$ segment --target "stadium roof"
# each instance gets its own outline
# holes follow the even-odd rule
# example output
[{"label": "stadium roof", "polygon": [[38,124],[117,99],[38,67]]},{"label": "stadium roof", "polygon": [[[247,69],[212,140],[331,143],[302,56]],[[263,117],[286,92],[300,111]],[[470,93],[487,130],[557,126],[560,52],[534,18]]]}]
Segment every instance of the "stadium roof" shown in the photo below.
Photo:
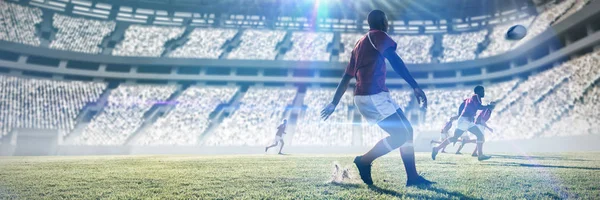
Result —
[{"label": "stadium roof", "polygon": [[473,17],[511,11],[517,9],[530,8],[534,11],[534,3],[530,0],[98,0],[94,2],[102,2],[114,5],[124,5],[139,8],[159,9],[173,11],[183,11],[199,13],[231,14],[242,15],[257,15],[273,17],[277,16],[308,17],[314,16],[330,18],[360,19],[365,17],[368,12],[374,9],[380,9],[386,12],[391,20],[430,20]]}]

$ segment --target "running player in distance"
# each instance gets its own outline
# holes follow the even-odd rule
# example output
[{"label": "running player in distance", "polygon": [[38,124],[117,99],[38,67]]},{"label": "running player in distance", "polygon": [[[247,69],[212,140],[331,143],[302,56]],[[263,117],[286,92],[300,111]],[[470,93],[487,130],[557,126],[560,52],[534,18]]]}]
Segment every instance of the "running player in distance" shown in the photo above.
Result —
[{"label": "running player in distance", "polygon": [[417,99],[426,108],[427,100],[425,95],[409,72],[404,63],[396,52],[397,44],[387,35],[388,25],[387,17],[384,12],[379,10],[372,10],[367,17],[370,29],[354,46],[350,61],[338,86],[332,101],[321,112],[321,117],[325,120],[333,113],[341,98],[345,93],[352,78],[356,78],[356,85],[354,93],[354,99],[355,105],[360,113],[369,123],[379,125],[389,136],[379,141],[372,149],[362,156],[358,156],[353,160],[365,185],[372,185],[371,167],[374,160],[400,147],[400,152],[407,175],[407,186],[420,185],[428,185],[434,183],[427,180],[418,174],[416,169],[413,142],[413,128],[400,108],[391,97],[388,89],[385,84],[386,76],[386,69],[385,58],[389,61],[393,68],[413,89]]},{"label": "running player in distance", "polygon": [[474,89],[474,94],[469,98],[465,100],[465,105],[463,110],[458,120],[458,124],[454,135],[446,140],[441,144],[437,147],[433,147],[431,156],[434,161],[440,149],[442,149],[452,142],[452,143],[456,143],[461,136],[466,130],[474,134],[477,138],[477,147],[478,161],[486,160],[490,158],[489,156],[483,155],[483,144],[485,140],[484,135],[474,122],[475,120],[475,116],[478,110],[493,109],[495,104],[493,102],[489,105],[483,106],[481,99],[485,97],[485,91],[483,86],[476,86]]},{"label": "running player in distance", "polygon": [[276,135],[274,141],[274,142],[272,145],[268,146],[265,148],[265,152],[267,152],[269,148],[274,147],[276,147],[280,142],[281,144],[278,155],[279,154],[282,154],[282,150],[284,146],[284,144],[283,135],[287,133],[285,131],[287,124],[287,119],[284,119],[281,125],[278,126],[277,129]]},{"label": "running player in distance", "polygon": [[[444,126],[441,130],[440,140],[439,141],[431,140],[430,144],[440,144],[444,141],[449,138],[449,130],[451,129],[452,125],[452,123],[460,116],[454,116],[450,118],[448,122],[446,122]],[[445,150],[445,146],[441,151],[442,153],[446,153]]]},{"label": "running player in distance", "polygon": [[[490,127],[487,125],[487,121],[490,119],[493,108],[488,108],[483,110],[482,110],[477,117],[475,121],[475,123],[478,129],[483,133],[485,133],[485,129],[487,129],[491,132],[494,132],[494,130]],[[473,157],[477,157],[478,155],[477,150],[477,146],[476,148],[472,154]],[[465,143],[463,143],[457,152],[459,152],[464,144]],[[494,103],[496,102],[491,102],[492,105],[496,104]]]}]

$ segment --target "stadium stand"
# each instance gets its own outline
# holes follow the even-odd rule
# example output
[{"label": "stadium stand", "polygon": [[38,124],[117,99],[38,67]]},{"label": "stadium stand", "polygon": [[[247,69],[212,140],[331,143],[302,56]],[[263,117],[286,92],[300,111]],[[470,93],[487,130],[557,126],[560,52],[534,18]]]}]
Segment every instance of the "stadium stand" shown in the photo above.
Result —
[{"label": "stadium stand", "polygon": [[276,129],[285,117],[286,107],[291,104],[296,94],[296,88],[276,88],[250,87],[241,100],[239,108],[230,116],[222,121],[220,125],[206,139],[204,144],[210,146],[267,146],[274,138]]},{"label": "stadium stand", "polygon": [[228,59],[260,60],[274,60],[279,52],[275,50],[278,43],[284,39],[286,32],[278,30],[256,30],[246,29],[240,38],[241,42],[240,46],[232,50],[228,55]]},{"label": "stadium stand", "polygon": [[75,126],[75,119],[84,106],[91,102],[95,102],[106,87],[105,83],[86,82],[74,81],[61,81],[27,78],[23,78],[1,75],[0,80],[0,111],[0,137],[9,133],[15,128],[23,128],[54,129],[59,131],[63,136],[70,132]]},{"label": "stadium stand", "polygon": [[530,40],[544,31],[549,28],[549,27],[555,20],[566,12],[575,2],[575,0],[564,0],[556,4],[550,3],[544,11],[537,15],[535,19],[531,24],[528,29],[527,35],[522,39],[517,42],[513,45],[513,49],[526,42]]},{"label": "stadium stand", "polygon": [[596,85],[587,92],[582,99],[575,102],[572,110],[570,110],[555,123],[554,122],[542,136],[543,137],[566,136],[576,135],[597,134],[595,131],[600,130],[600,109],[598,109],[598,105],[600,105],[600,86]]},{"label": "stadium stand", "polygon": [[354,33],[342,33],[340,36],[340,42],[342,43],[343,47],[343,51],[340,52],[339,57],[339,61],[342,62],[349,62],[351,57],[352,49],[353,51],[354,47],[358,40],[364,36],[364,34]]},{"label": "stadium stand", "polygon": [[391,37],[397,44],[397,52],[404,62],[409,63],[427,63],[431,62],[431,57],[430,50],[434,43],[432,35],[391,35]]},{"label": "stadium stand", "polygon": [[[543,133],[553,123],[561,118],[572,107],[576,100],[582,97],[587,89],[600,77],[600,68],[596,67],[600,64],[600,52],[594,52],[566,62],[554,68],[563,68],[571,74],[565,79],[559,79],[559,83],[546,94],[538,98],[533,98],[523,97],[511,104],[509,108],[504,111],[499,113],[492,123],[500,125],[499,134],[493,139],[529,139]],[[546,88],[534,87],[529,90],[539,90],[546,91]]]},{"label": "stadium stand", "polygon": [[508,94],[504,100],[498,103],[496,110],[501,112],[513,103],[521,98],[525,98],[529,101],[535,101],[540,98],[545,94],[549,92],[553,89],[566,78],[571,75],[572,71],[568,70],[568,68],[563,66],[564,67],[555,67],[530,77],[525,81],[521,82],[512,92]]},{"label": "stadium stand", "polygon": [[575,0],[575,3],[563,14],[552,24],[557,23],[567,18],[571,15],[582,9],[585,6],[591,2],[593,0]]},{"label": "stadium stand", "polygon": [[144,120],[144,113],[150,109],[155,103],[164,101],[176,90],[176,86],[156,85],[120,85],[119,87],[111,91],[108,101],[101,113],[95,116],[80,136],[74,139],[74,145],[123,145],[128,137],[138,129]]},{"label": "stadium stand", "polygon": [[2,40],[36,46],[40,46],[40,40],[36,34],[36,24],[42,22],[42,11],[38,8],[23,6],[4,1],[0,1],[0,40]]},{"label": "stadium stand", "polygon": [[152,57],[160,57],[164,50],[164,44],[168,41],[181,36],[186,28],[182,27],[175,27],[153,26],[132,25],[125,31],[125,39],[115,47],[111,55],[120,56]]},{"label": "stadium stand", "polygon": [[476,52],[478,44],[482,42],[489,31],[484,29],[479,31],[462,33],[460,34],[447,34],[443,35],[442,43],[444,48],[443,55],[441,62],[455,62],[476,59]]},{"label": "stadium stand", "polygon": [[330,53],[327,48],[329,43],[333,40],[333,33],[329,32],[293,32],[291,37],[292,45],[291,49],[284,55],[283,60],[306,61],[329,61],[330,57]]},{"label": "stadium stand", "polygon": [[57,14],[53,15],[53,24],[54,28],[58,29],[54,40],[50,44],[50,48],[94,54],[101,53],[102,50],[99,46],[105,37],[109,35],[115,29],[116,23],[113,21],[105,21],[93,20],[82,18],[78,18]]},{"label": "stadium stand", "polygon": [[304,100],[304,104],[307,108],[299,119],[293,135],[293,145],[335,146],[350,146],[352,142],[353,129],[352,131],[353,112],[349,109],[353,104],[353,99],[352,92],[348,91],[343,97],[337,106],[335,112],[329,117],[327,121],[322,121],[320,114],[322,108],[330,102],[336,90],[332,88],[308,88]]},{"label": "stadium stand", "polygon": [[143,132],[141,137],[134,142],[135,145],[194,145],[198,144],[198,137],[207,129],[210,122],[209,116],[211,112],[215,110],[218,105],[225,103],[230,100],[237,91],[237,87],[217,87],[193,86],[185,90],[177,99],[175,108],[159,119]]},{"label": "stadium stand", "polygon": [[505,37],[507,30],[511,27],[515,25],[522,25],[527,28],[530,25],[534,18],[534,16],[525,19],[509,22],[499,25],[494,26],[491,33],[489,37],[489,44],[486,49],[485,49],[479,54],[479,58],[489,57],[503,53],[510,50],[511,46],[517,42],[510,40],[506,40]]},{"label": "stadium stand", "polygon": [[231,39],[235,36],[238,31],[237,29],[225,29],[195,28],[189,36],[189,40],[182,46],[173,51],[168,57],[187,58],[203,58],[218,59],[223,52],[222,46],[226,43],[225,42]]}]

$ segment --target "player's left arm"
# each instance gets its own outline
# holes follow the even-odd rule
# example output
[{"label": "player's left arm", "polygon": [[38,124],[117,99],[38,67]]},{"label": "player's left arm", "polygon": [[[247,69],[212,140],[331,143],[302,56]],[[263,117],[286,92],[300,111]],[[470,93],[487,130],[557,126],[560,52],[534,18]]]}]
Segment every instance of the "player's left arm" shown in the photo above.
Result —
[{"label": "player's left arm", "polygon": [[481,125],[486,128],[492,132],[494,132],[494,130],[490,127],[488,126],[486,122],[482,122]]},{"label": "player's left arm", "polygon": [[408,70],[404,62],[403,61],[396,52],[394,48],[388,48],[388,49],[384,51],[384,56],[390,63],[395,72],[397,73],[412,87],[419,102],[423,102],[423,107],[426,108],[427,106],[427,99],[425,94],[419,86]]}]

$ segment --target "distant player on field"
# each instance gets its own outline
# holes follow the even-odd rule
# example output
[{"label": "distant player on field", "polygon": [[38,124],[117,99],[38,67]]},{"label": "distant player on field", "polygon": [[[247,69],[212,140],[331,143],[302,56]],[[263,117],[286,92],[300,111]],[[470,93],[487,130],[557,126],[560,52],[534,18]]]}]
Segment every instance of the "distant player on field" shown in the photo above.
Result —
[{"label": "distant player on field", "polygon": [[386,68],[385,59],[387,58],[395,71],[412,87],[419,102],[423,102],[423,108],[427,107],[427,100],[425,95],[409,72],[402,60],[396,53],[397,44],[387,35],[388,23],[385,13],[380,10],[373,10],[368,14],[369,32],[355,44],[350,61],[338,86],[333,99],[321,112],[321,116],[325,120],[334,112],[337,105],[347,89],[351,79],[356,77],[356,86],[354,94],[354,102],[361,115],[371,124],[377,124],[390,135],[380,141],[367,153],[354,159],[354,163],[357,167],[361,178],[365,184],[372,185],[371,170],[371,165],[374,160],[400,147],[400,152],[407,175],[407,186],[420,185],[428,185],[433,183],[418,175],[416,168],[413,141],[413,130],[409,122],[400,108],[391,97],[385,84],[386,74]]},{"label": "distant player on field", "polygon": [[[485,133],[485,129],[487,129],[493,132],[493,129],[488,126],[486,122],[488,121],[491,116],[492,110],[491,108],[486,108],[480,112],[475,121],[475,123],[478,129],[483,133]],[[476,141],[477,140],[472,140],[468,139],[466,141],[464,137],[461,142],[461,145],[457,151],[457,154],[460,154],[460,152],[466,143],[475,143]],[[477,146],[471,155],[475,157],[478,156],[477,149],[478,151]]]},{"label": "distant player on field", "polygon": [[286,134],[285,130],[287,125],[287,119],[284,119],[282,124],[277,127],[277,130],[274,142],[272,145],[265,148],[265,152],[267,152],[269,148],[277,146],[279,143],[280,142],[281,144],[280,149],[278,154],[282,154],[282,149],[284,146],[283,134]]},{"label": "distant player on field", "polygon": [[485,91],[483,86],[476,86],[474,89],[474,94],[469,98],[465,100],[465,105],[463,110],[459,118],[457,128],[455,132],[454,136],[446,140],[441,144],[439,146],[432,149],[432,158],[434,161],[440,149],[442,149],[452,142],[454,143],[457,142],[459,137],[466,131],[473,133],[477,138],[477,145],[478,161],[486,160],[490,158],[489,156],[483,155],[483,144],[485,140],[482,131],[478,128],[474,122],[475,120],[475,116],[478,110],[493,109],[494,103],[483,107],[481,100],[485,95]]},{"label": "distant player on field", "polygon": [[[460,116],[454,116],[449,119],[449,120],[444,126],[441,131],[440,140],[438,141],[433,140],[432,139],[431,144],[440,144],[444,141],[449,138],[449,130],[451,129],[452,125],[452,123]],[[445,150],[445,146],[441,151],[442,153],[446,153]]]},{"label": "distant player on field", "polygon": [[[456,154],[461,154],[461,151],[465,144],[470,143],[476,143],[476,140],[471,140],[470,135],[469,133],[466,133],[462,135],[459,140],[458,140],[461,144],[458,149],[457,148]],[[459,107],[458,115],[459,117],[462,113],[465,106],[466,98],[461,104]],[[476,149],[475,147],[474,154],[477,155],[475,151],[477,151],[477,147]]]}]

